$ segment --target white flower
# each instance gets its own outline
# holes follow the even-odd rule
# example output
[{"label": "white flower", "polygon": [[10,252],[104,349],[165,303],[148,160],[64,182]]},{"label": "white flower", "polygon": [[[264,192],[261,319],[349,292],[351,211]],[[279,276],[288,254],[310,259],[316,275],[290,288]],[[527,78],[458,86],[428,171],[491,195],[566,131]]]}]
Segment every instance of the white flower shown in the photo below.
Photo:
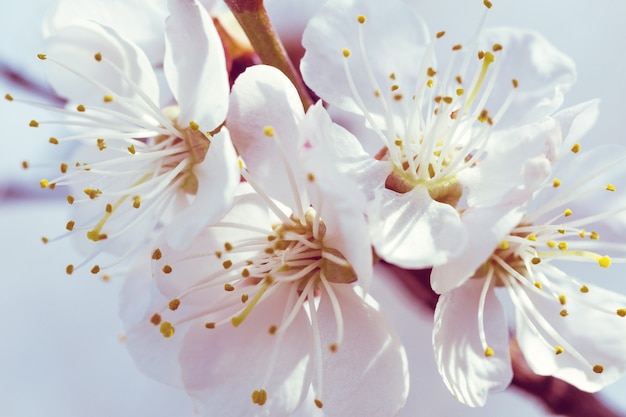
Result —
[{"label": "white flower", "polygon": [[[331,416],[393,416],[405,402],[408,386],[405,352],[389,323],[369,296],[364,295],[361,285],[367,286],[372,274],[372,256],[363,209],[365,201],[355,184],[337,172],[325,153],[320,137],[350,134],[331,122],[320,102],[305,114],[295,89],[281,72],[272,67],[258,66],[249,68],[234,84],[227,121],[236,145],[247,166],[241,172],[248,182],[241,185],[232,210],[219,222],[204,229],[187,251],[175,251],[164,243],[153,252],[154,285],[152,301],[146,301],[150,291],[136,289],[151,283],[141,276],[129,280],[123,301],[129,349],[140,366],[152,377],[184,387],[194,397],[203,416],[226,412],[230,416],[266,416],[289,415],[312,389],[315,405]],[[144,299],[139,312],[133,312],[132,304]]]},{"label": "white flower", "polygon": [[[75,208],[75,217],[65,226],[71,233],[80,235],[80,246],[89,254],[81,266],[103,251],[127,255],[140,248],[154,229],[166,226],[169,244],[183,248],[203,226],[220,218],[228,209],[239,180],[237,157],[228,132],[223,126],[228,106],[229,85],[222,45],[209,15],[194,1],[170,0],[170,14],[166,22],[166,49],[164,66],[167,83],[178,103],[163,109],[159,107],[159,84],[149,61],[141,49],[111,29],[90,21],[74,21],[67,26],[57,28],[47,40],[48,52],[39,57],[49,63],[50,82],[59,95],[70,99],[66,110],[50,108],[67,116],[64,120],[32,121],[31,126],[57,123],[78,128],[70,136],[49,139],[51,143],[80,142],[75,162],[61,164],[59,178],[41,180],[41,187],[72,186],[74,191],[66,198]],[[101,268],[96,264],[91,271],[97,273]]]},{"label": "white flower", "polygon": [[[334,0],[327,2],[318,15],[310,21],[303,38],[306,53],[302,62],[302,71],[306,82],[321,98],[342,109],[362,115],[368,126],[380,137],[383,148],[375,160],[362,155],[357,164],[346,168],[358,178],[373,204],[369,212],[373,243],[378,254],[387,261],[409,268],[422,268],[445,263],[468,243],[467,234],[457,211],[466,202],[476,206],[496,204],[498,197],[518,184],[528,158],[542,151],[531,145],[540,137],[551,133],[541,120],[560,106],[565,91],[575,78],[573,63],[536,33],[511,29],[485,30],[467,45],[450,45],[452,50],[443,56],[449,62],[438,65],[434,52],[442,47],[444,32],[440,32],[430,42],[424,23],[401,1],[386,2]],[[483,169],[476,163],[496,157],[506,169],[479,175],[472,172]],[[473,194],[475,190],[489,189],[489,193]],[[470,183],[469,177],[483,179],[477,183]],[[491,181],[496,174],[500,181]]]},{"label": "white flower", "polygon": [[[596,391],[619,378],[626,370],[626,297],[587,283],[596,280],[612,262],[624,260],[623,236],[613,234],[618,213],[624,213],[626,202],[619,191],[626,183],[623,165],[626,160],[626,149],[618,146],[603,146],[584,152],[577,141],[597,117],[597,102],[588,102],[560,112],[554,116],[567,139],[545,156],[554,164],[552,171],[527,204],[495,207],[483,212],[469,211],[462,214],[473,239],[472,247],[446,265],[434,268],[431,277],[434,289],[444,289],[436,308],[433,341],[440,372],[447,386],[460,401],[472,406],[483,406],[489,392],[506,387],[512,378],[505,313],[496,295],[499,286],[509,297],[514,308],[516,341],[533,372],[562,379],[584,391]],[[568,262],[583,262],[595,264],[597,269],[584,283],[576,277],[580,272],[568,273]]]}]

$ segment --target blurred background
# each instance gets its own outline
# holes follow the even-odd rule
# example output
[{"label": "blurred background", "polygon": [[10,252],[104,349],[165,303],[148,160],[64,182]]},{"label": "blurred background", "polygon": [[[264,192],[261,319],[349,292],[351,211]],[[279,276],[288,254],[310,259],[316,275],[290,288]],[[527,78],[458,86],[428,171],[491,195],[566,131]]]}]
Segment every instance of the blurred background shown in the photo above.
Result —
[{"label": "blurred background", "polygon": [[[149,380],[136,369],[124,347],[122,325],[118,317],[117,297],[122,278],[113,277],[108,283],[84,270],[71,276],[65,275],[65,265],[79,256],[68,238],[43,246],[40,237],[60,234],[69,215],[63,194],[39,189],[39,181],[59,168],[46,166],[47,160],[59,161],[68,150],[47,144],[52,129],[28,128],[30,119],[46,120],[46,111],[3,100],[0,106],[0,221],[0,314],[2,320],[0,336],[0,416],[14,417],[133,416],[194,416],[193,405],[184,393]],[[621,0],[598,0],[592,3],[575,0],[495,0],[485,26],[511,25],[535,28],[576,61],[578,68],[578,84],[567,94],[565,106],[594,98],[602,99],[600,120],[586,140],[588,144],[623,143],[624,122],[623,111],[626,88],[626,26],[622,23],[626,13],[626,3]],[[457,403],[450,395],[438,376],[430,347],[432,312],[414,304],[383,267],[379,267],[380,276],[372,292],[387,312],[406,345],[411,369],[411,393],[406,407],[399,416],[543,416],[548,414],[537,401],[513,389],[491,395],[485,409],[471,409]],[[41,28],[44,11],[54,3],[46,0],[3,1],[0,14],[0,84],[5,93],[54,105],[63,105],[46,84],[44,67],[35,55],[43,51]],[[409,0],[423,17],[433,33],[443,29],[460,41],[467,39],[475,29],[483,10],[481,1]],[[270,14],[289,48],[297,55],[300,35],[307,18],[322,1],[266,0]],[[626,379],[602,391],[602,398],[626,416]],[[625,275],[615,268],[612,276],[601,283],[626,293]],[[30,162],[31,170],[22,170],[23,160]],[[312,415],[309,410],[301,410],[300,416]]]}]

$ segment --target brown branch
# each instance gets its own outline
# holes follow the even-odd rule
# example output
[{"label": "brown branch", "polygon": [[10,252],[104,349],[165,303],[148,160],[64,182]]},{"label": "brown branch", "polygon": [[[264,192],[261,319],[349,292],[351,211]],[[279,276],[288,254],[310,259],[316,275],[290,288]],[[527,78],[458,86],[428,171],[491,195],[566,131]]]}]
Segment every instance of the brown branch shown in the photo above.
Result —
[{"label": "brown branch", "polygon": [[[595,394],[584,392],[569,384],[556,378],[537,375],[527,365],[515,339],[511,339],[510,348],[514,377],[511,385],[524,393],[535,398],[554,414],[573,417],[624,417],[624,415],[613,410]],[[431,290],[429,279],[430,270],[406,270],[390,265],[396,279],[407,291],[411,298],[426,307],[434,310],[439,296]]]}]

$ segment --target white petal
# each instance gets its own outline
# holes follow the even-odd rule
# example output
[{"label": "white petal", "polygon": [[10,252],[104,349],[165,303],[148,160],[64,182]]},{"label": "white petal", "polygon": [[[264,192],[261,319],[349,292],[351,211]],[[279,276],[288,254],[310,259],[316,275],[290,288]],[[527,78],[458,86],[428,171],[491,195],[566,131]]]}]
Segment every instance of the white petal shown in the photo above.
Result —
[{"label": "white petal", "polygon": [[508,331],[503,309],[496,297],[492,287],[488,290],[484,310],[485,335],[487,344],[494,352],[493,356],[487,357],[479,336],[478,307],[482,288],[484,283],[484,279],[471,279],[460,287],[444,294],[439,298],[435,312],[433,338],[434,350],[440,373],[445,383],[457,400],[473,407],[483,406],[487,399],[488,393],[506,388],[511,381],[513,376],[510,360],[508,341]]},{"label": "white petal", "polygon": [[164,67],[168,83],[180,107],[179,123],[185,127],[191,120],[197,122],[203,131],[212,131],[224,122],[227,113],[229,85],[223,46],[211,19],[206,10],[194,0],[168,0],[168,6],[171,13],[166,22],[166,51]]},{"label": "white petal", "polygon": [[[386,95],[392,84],[396,84],[401,88],[396,91],[408,96],[414,93],[419,66],[429,37],[424,23],[405,3],[395,0],[382,2],[377,0],[356,1],[338,0],[327,2],[309,22],[305,30],[302,41],[306,52],[301,64],[302,74],[307,84],[324,100],[345,110],[361,114],[362,112],[349,87],[344,69],[343,49],[349,49],[351,54],[347,61],[353,79],[360,96],[369,112],[376,114],[383,114],[383,108],[373,92],[378,88]],[[368,77],[363,54],[359,45],[358,34],[360,28],[364,33],[364,44],[368,60],[379,87],[374,86]],[[357,17],[361,15],[365,16],[365,23],[360,26]],[[390,74],[395,74],[395,81],[390,80]]]},{"label": "white petal", "polygon": [[597,99],[581,103],[571,107],[561,110],[552,117],[559,123],[562,133],[562,153],[570,152],[571,147],[576,143],[583,139],[588,132],[595,124],[599,116],[599,107],[600,101]]},{"label": "white petal", "polygon": [[432,199],[425,187],[417,186],[410,192],[401,194],[385,189],[378,189],[376,199],[372,204],[369,216],[372,241],[378,255],[387,261],[405,268],[425,268],[444,263],[452,256],[462,250],[468,239],[458,214],[454,208],[447,204],[440,203]]},{"label": "white petal", "polygon": [[409,387],[407,358],[404,348],[391,325],[371,298],[365,299],[356,293],[352,285],[338,284],[331,286],[340,306],[344,325],[344,339],[334,354],[327,347],[336,341],[336,320],[329,298],[323,294],[318,311],[324,355],[323,362],[323,392],[318,397],[324,404],[323,409],[326,415],[333,417],[386,417],[395,415],[404,404],[407,396]]},{"label": "white petal", "polygon": [[[48,68],[49,81],[58,95],[75,102],[86,104],[101,104],[105,95],[119,95],[132,98],[137,96],[137,88],[143,91],[153,103],[159,103],[159,89],[157,79],[149,60],[140,48],[111,29],[89,21],[81,21],[70,26],[62,27],[46,40],[46,53],[70,68],[80,73],[84,78],[79,77],[66,69],[51,62]],[[136,85],[131,87],[111,66],[116,67]],[[93,56],[97,53],[102,53],[102,61],[98,62]],[[106,91],[86,79],[102,84],[108,90]]]},{"label": "white petal", "polygon": [[[303,194],[305,177],[299,164],[298,149],[300,133],[299,125],[305,113],[295,88],[283,73],[271,66],[251,66],[238,78],[233,87],[227,124],[234,144],[242,156],[253,179],[261,185],[265,193],[287,205],[294,211],[297,204],[287,175],[293,175],[299,190],[299,194]],[[265,131],[266,127],[272,127],[274,137],[268,137]],[[288,161],[287,169],[284,159]]]},{"label": "white petal", "polygon": [[[183,249],[206,226],[219,220],[232,205],[233,197],[240,180],[240,174],[237,155],[232,143],[227,129],[222,127],[221,132],[211,138],[211,144],[203,162],[194,167],[194,173],[197,177],[199,186],[197,193],[185,208],[177,211],[172,222],[168,226],[168,244],[177,249]],[[181,189],[182,199],[187,200],[188,196]]]},{"label": "white petal", "polygon": [[[187,391],[195,398],[201,415],[210,416],[217,415],[227,410],[229,416],[237,417],[290,415],[307,393],[309,385],[306,375],[309,348],[311,344],[308,318],[303,309],[299,311],[294,321],[283,335],[278,346],[275,365],[270,369],[270,362],[279,334],[272,335],[267,331],[271,325],[279,325],[282,319],[289,290],[288,286],[278,290],[257,305],[243,323],[237,329],[228,323],[213,329],[206,329],[203,322],[196,321],[185,336],[179,358]],[[261,407],[251,402],[251,393],[264,388],[267,393],[267,403]]]}]

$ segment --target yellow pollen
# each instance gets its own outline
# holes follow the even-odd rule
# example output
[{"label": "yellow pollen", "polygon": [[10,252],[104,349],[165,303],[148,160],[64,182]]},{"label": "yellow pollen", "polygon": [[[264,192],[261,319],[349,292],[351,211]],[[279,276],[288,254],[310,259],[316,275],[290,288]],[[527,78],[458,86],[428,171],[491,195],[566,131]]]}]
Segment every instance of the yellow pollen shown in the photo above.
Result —
[{"label": "yellow pollen", "polygon": [[485,1],[483,2],[486,8],[491,9],[493,5],[491,1],[487,0],[483,0]]},{"label": "yellow pollen", "polygon": [[257,405],[261,406],[265,404],[267,399],[267,395],[266,390],[263,389],[259,390],[255,390],[252,394],[252,402]]},{"label": "yellow pollen", "polygon": [[541,259],[538,257],[534,257],[531,259],[531,263],[534,265],[538,265],[537,264],[541,263]]},{"label": "yellow pollen", "polygon": [[571,151],[571,152],[576,153],[578,153],[580,150],[580,144],[578,143],[576,143],[572,146]]},{"label": "yellow pollen", "polygon": [[559,297],[558,298],[561,305],[565,305],[567,301],[566,296],[564,295],[559,295]]},{"label": "yellow pollen", "polygon": [[273,127],[271,126],[268,126],[264,127],[264,134],[268,137],[274,137],[275,133]]},{"label": "yellow pollen", "polygon": [[37,57],[41,60],[45,60],[47,59],[47,55],[45,54],[39,53],[41,54],[37,54]]},{"label": "yellow pollen", "polygon": [[350,56],[350,50],[348,49],[343,49],[343,51],[342,52],[344,57],[347,58]]},{"label": "yellow pollen", "polygon": [[492,348],[488,347],[487,346],[484,352],[484,356],[486,357],[490,357],[494,355],[494,352]]},{"label": "yellow pollen", "polygon": [[128,152],[134,155],[136,152],[134,145],[131,145],[127,147]]},{"label": "yellow pollen", "polygon": [[563,317],[569,316],[568,315],[568,311],[565,309],[564,309],[560,311],[560,315]]},{"label": "yellow pollen", "polygon": [[79,104],[76,109],[77,109],[78,112],[85,112],[86,109],[84,105],[83,104]]},{"label": "yellow pollen", "polygon": [[555,178],[553,181],[553,187],[556,188],[560,186],[561,185],[561,181],[560,180]]},{"label": "yellow pollen", "polygon": [[307,180],[310,182],[314,182],[315,180],[315,178],[314,174],[310,173],[307,173]]},{"label": "yellow pollen", "polygon": [[49,239],[45,237],[42,237],[41,239],[43,244],[47,244],[49,241]]},{"label": "yellow pollen", "polygon": [[585,238],[585,230],[583,229],[581,229],[578,234],[580,238]]},{"label": "yellow pollen", "polygon": [[556,345],[558,346],[555,346],[555,354],[558,355],[562,354],[564,351],[564,349],[560,346]]},{"label": "yellow pollen", "polygon": [[230,269],[228,268],[232,267],[232,262],[231,260],[227,260],[222,263],[224,269]]},{"label": "yellow pollen", "polygon": [[238,165],[240,170],[244,168],[244,165],[242,160],[240,159],[238,159]]},{"label": "yellow pollen", "polygon": [[603,366],[597,364],[593,366],[593,372],[599,374],[603,373],[604,369]]},{"label": "yellow pollen", "polygon": [[164,265],[162,268],[162,272],[166,274],[170,274],[172,271],[172,267],[169,265]]},{"label": "yellow pollen", "polygon": [[161,316],[157,313],[155,313],[151,316],[150,321],[151,323],[156,326],[160,324],[161,322]]},{"label": "yellow pollen", "polygon": [[168,308],[172,311],[173,311],[177,310],[181,303],[179,299],[172,299],[168,304]]},{"label": "yellow pollen", "polygon": [[158,248],[154,250],[152,254],[152,258],[153,260],[157,260],[161,259],[162,255],[162,253],[160,249]]},{"label": "yellow pollen", "polygon": [[133,196],[133,207],[136,209],[140,208],[141,202],[140,196]]},{"label": "yellow pollen", "polygon": [[189,125],[193,132],[194,131],[198,131],[199,129],[199,125],[193,120],[189,122]]},{"label": "yellow pollen", "polygon": [[205,323],[205,328],[210,329],[214,329],[216,325],[216,323],[214,322],[209,322]]},{"label": "yellow pollen", "polygon": [[445,31],[441,31],[437,33],[436,36],[438,39],[443,37],[444,36],[446,32]]},{"label": "yellow pollen", "polygon": [[97,145],[100,151],[102,151],[107,148],[106,147],[105,140],[101,138],[98,138],[97,141]]},{"label": "yellow pollen", "polygon": [[5,99],[9,101],[13,101],[13,97],[9,94],[7,94],[9,93],[5,94]]},{"label": "yellow pollen", "polygon": [[224,286],[224,290],[230,292],[235,290],[235,288],[232,284],[228,283],[225,283]]},{"label": "yellow pollen", "polygon": [[534,284],[534,286],[540,290],[542,290],[542,285],[539,281],[535,281]]},{"label": "yellow pollen", "polygon": [[72,195],[67,195],[66,199],[68,203],[68,204],[72,205],[74,203],[75,199]]},{"label": "yellow pollen", "polygon": [[366,19],[364,15],[360,15],[358,16],[357,17],[357,21],[361,24],[365,23]]},{"label": "yellow pollen", "polygon": [[107,103],[109,102],[113,102],[114,101],[114,97],[110,95],[106,95],[103,97],[103,101]]},{"label": "yellow pollen", "polygon": [[500,249],[505,250],[509,248],[509,244],[507,240],[504,240],[500,242],[499,247]]},{"label": "yellow pollen", "polygon": [[527,239],[532,241],[536,241],[537,239],[535,234],[531,234],[527,236]]},{"label": "yellow pollen", "polygon": [[427,75],[430,77],[434,77],[437,73],[432,67],[429,67],[427,70]]},{"label": "yellow pollen", "polygon": [[432,88],[434,84],[433,80],[431,79],[430,78],[427,82],[427,86],[428,88]]},{"label": "yellow pollen", "polygon": [[561,242],[558,244],[558,248],[563,251],[567,250],[568,246],[567,247],[567,242]]},{"label": "yellow pollen", "polygon": [[160,332],[165,338],[169,338],[173,336],[175,332],[175,328],[173,326],[170,322],[165,321],[161,323],[160,328]]},{"label": "yellow pollen", "polygon": [[571,209],[565,209],[564,212],[564,217],[568,217],[572,215],[573,214]]},{"label": "yellow pollen", "polygon": [[501,51],[503,48],[501,44],[497,44],[497,43],[493,45],[492,50],[494,52]]},{"label": "yellow pollen", "polygon": [[99,265],[94,265],[90,271],[94,275],[99,273],[100,272],[100,268]]},{"label": "yellow pollen", "polygon": [[585,285],[582,285],[580,289],[580,292],[583,293],[587,293],[589,292],[589,288]]},{"label": "yellow pollen", "polygon": [[620,308],[619,310],[618,308],[616,312],[618,316],[622,317],[626,317],[626,308]]},{"label": "yellow pollen", "polygon": [[393,73],[390,73],[389,77],[391,80],[395,80],[396,78],[396,77],[395,73],[391,72]]},{"label": "yellow pollen", "polygon": [[590,235],[590,239],[594,240],[598,240],[599,239],[599,235],[596,231],[592,231]]},{"label": "yellow pollen", "polygon": [[479,122],[483,123],[488,120],[489,117],[488,112],[486,109],[483,109],[477,119],[478,119]]},{"label": "yellow pollen", "polygon": [[557,231],[559,232],[557,233],[564,234],[566,233],[566,230],[564,229],[558,229]]},{"label": "yellow pollen", "polygon": [[94,199],[103,193],[101,191],[97,189],[86,188],[82,191],[87,195],[88,195],[90,199]]},{"label": "yellow pollen", "polygon": [[53,137],[52,137],[50,138],[49,139],[49,143],[53,144],[54,145],[58,145],[59,143],[58,139]]},{"label": "yellow pollen", "polygon": [[320,409],[324,408],[323,407],[323,404],[321,400],[317,399],[315,399],[314,402],[316,406]]},{"label": "yellow pollen", "polygon": [[74,266],[72,264],[68,264],[66,267],[66,272],[69,276],[70,275],[72,274],[74,270]]},{"label": "yellow pollen", "polygon": [[464,94],[464,90],[463,88],[460,88],[456,89],[456,95],[458,96],[462,96]]},{"label": "yellow pollen", "polygon": [[45,179],[41,179],[43,180],[40,180],[40,187],[43,188],[47,188],[49,185],[49,181]]},{"label": "yellow pollen", "polygon": [[512,79],[512,84],[514,88],[518,88],[519,84],[519,83],[517,79]]},{"label": "yellow pollen", "polygon": [[555,248],[556,246],[556,242],[552,240],[548,241],[546,243],[549,248]]},{"label": "yellow pollen", "polygon": [[399,88],[399,86],[397,85],[392,85],[390,89],[392,92],[398,90]]},{"label": "yellow pollen", "polygon": [[73,220],[71,220],[66,223],[66,228],[68,231],[72,231],[74,227],[75,223]]},{"label": "yellow pollen", "polygon": [[614,186],[610,182],[608,185],[607,183],[606,190],[609,191],[614,192],[616,190]]},{"label": "yellow pollen", "polygon": [[36,129],[39,125],[39,124],[36,120],[32,120],[29,122],[29,126],[31,127],[35,127]]},{"label": "yellow pollen", "polygon": [[94,54],[94,59],[99,62],[102,60],[102,54],[99,52]]},{"label": "yellow pollen", "polygon": [[611,258],[608,256],[603,256],[598,259],[598,263],[600,267],[604,268],[608,268],[611,264]]},{"label": "yellow pollen", "polygon": [[448,96],[444,97],[443,96],[443,101],[448,104],[451,104],[453,102],[453,98]]}]

